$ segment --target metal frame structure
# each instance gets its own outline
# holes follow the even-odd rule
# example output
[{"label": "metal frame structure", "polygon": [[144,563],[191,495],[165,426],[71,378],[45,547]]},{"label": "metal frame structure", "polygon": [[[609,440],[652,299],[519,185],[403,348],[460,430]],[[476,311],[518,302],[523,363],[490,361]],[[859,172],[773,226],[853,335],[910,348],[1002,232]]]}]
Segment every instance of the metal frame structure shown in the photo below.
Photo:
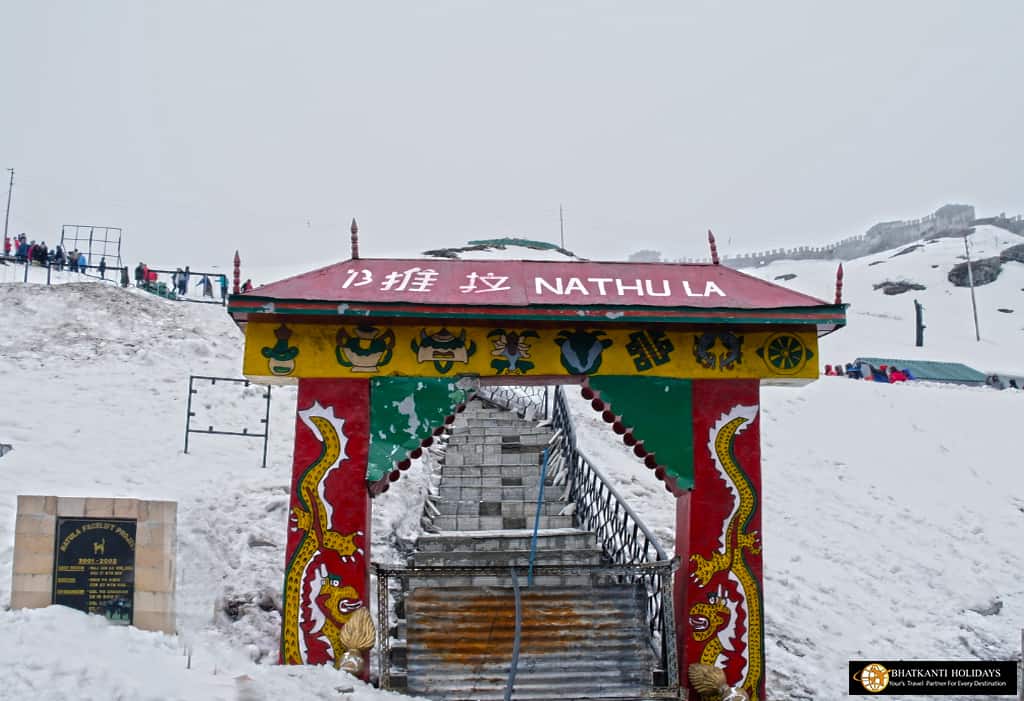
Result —
[{"label": "metal frame structure", "polygon": [[[112,264],[107,267],[123,267],[121,256],[121,246],[123,230],[119,227],[113,227],[86,225],[65,225],[61,227],[61,245],[65,251],[69,250],[68,241],[73,242],[70,248],[75,249],[79,248],[80,242],[87,242],[86,254],[91,263],[94,255],[93,244],[103,244],[97,253],[102,257],[114,256],[117,264]],[[82,230],[88,230],[88,236],[79,235]],[[116,244],[115,250],[109,250],[108,245]],[[116,232],[116,238],[110,238],[112,232]],[[96,233],[101,233],[101,237],[97,238]]]},{"label": "metal frame structure", "polygon": [[243,384],[244,388],[252,384],[249,380],[233,378],[190,375],[185,434],[184,453],[188,454],[190,433],[198,433],[210,435],[229,435],[245,437],[263,438],[263,450],[262,467],[267,468],[267,454],[269,434],[269,422],[271,395],[271,385],[265,385],[266,393],[262,396],[265,400],[265,417],[259,420],[264,426],[264,431],[260,433],[252,433],[243,427],[241,431],[227,431],[215,430],[211,424],[206,430],[191,428],[191,419],[196,415],[192,410],[192,397],[199,392],[194,385],[194,380],[210,380],[211,386],[215,385],[218,381]]},{"label": "metal frame structure", "polygon": [[[584,574],[593,577],[613,577],[622,583],[658,582],[660,600],[672,601],[672,575],[679,565],[678,559],[660,561],[603,565],[536,565],[534,571],[538,576]],[[421,577],[507,577],[512,570],[519,576],[525,575],[528,566],[473,566],[453,567],[431,566],[387,566],[371,562],[371,571],[377,575],[377,593],[378,621],[389,621],[389,594],[392,579],[399,580],[404,590],[409,579]],[[662,622],[672,632],[661,635],[664,649],[670,653],[663,658],[666,663],[664,684],[656,684],[644,698],[679,698],[680,691],[678,667],[678,659],[675,652],[674,617],[672,606],[667,606]],[[391,645],[389,630],[382,630],[378,636],[378,686],[382,689],[391,689],[390,655]]]}]

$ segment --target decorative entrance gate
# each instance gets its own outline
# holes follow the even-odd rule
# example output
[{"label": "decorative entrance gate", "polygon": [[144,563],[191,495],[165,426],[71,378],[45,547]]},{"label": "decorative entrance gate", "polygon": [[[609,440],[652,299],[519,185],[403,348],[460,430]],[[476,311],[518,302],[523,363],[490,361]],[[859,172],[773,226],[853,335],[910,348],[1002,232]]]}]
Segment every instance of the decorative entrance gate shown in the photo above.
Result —
[{"label": "decorative entrance gate", "polygon": [[231,297],[228,310],[246,333],[243,374],[260,383],[298,382],[299,392],[285,586],[281,658],[286,664],[340,662],[347,651],[341,637],[349,621],[369,604],[370,498],[388,488],[455,415],[467,394],[459,379],[468,376],[485,383],[545,384],[581,382],[594,406],[677,499],[676,552],[683,563],[673,587],[679,670],[696,661],[722,668],[730,685],[742,686],[752,699],[764,697],[759,382],[802,384],[817,379],[817,337],[845,325],[845,309],[721,266],[576,262],[424,260],[364,260],[356,258]]}]

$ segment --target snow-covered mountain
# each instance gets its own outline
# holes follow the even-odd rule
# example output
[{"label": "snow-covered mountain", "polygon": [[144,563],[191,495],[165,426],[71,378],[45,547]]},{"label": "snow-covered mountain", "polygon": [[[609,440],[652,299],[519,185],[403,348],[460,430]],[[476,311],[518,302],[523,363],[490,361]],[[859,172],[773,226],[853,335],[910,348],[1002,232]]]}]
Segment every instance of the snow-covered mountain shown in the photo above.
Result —
[{"label": "snow-covered mountain", "polygon": [[[322,668],[283,668],[275,666],[295,397],[293,388],[273,389],[269,467],[261,470],[259,440],[195,435],[188,456],[182,452],[188,374],[238,376],[242,337],[220,307],[177,303],[102,283],[23,284],[0,265],[0,441],[14,446],[0,461],[5,488],[0,496],[0,606],[9,603],[16,494],[49,494],[173,499],[179,502],[178,637],[105,626],[101,620],[62,608],[0,612],[0,699],[234,699],[240,684],[272,698],[340,698],[338,687],[352,688],[350,699],[394,697]],[[1024,615],[1024,484],[1017,431],[1024,415],[1024,392],[913,383],[888,385],[826,377],[803,388],[763,389],[764,545],[768,688],[772,698],[821,700],[846,698],[846,660],[857,658],[1018,659]],[[948,283],[948,271],[963,255],[963,239],[941,239],[897,256],[893,251],[845,263],[844,300],[850,303],[848,327],[822,340],[822,362],[845,362],[862,355],[962,361],[983,371],[1024,371],[1024,263],[1007,262],[998,280],[977,290],[982,343],[975,342],[969,290]],[[611,475],[640,514],[670,546],[675,518],[671,497],[581,400],[576,413],[584,450]],[[374,559],[391,561],[416,534],[427,471],[419,466],[374,504]],[[256,430],[261,416],[260,387],[239,391],[208,387],[197,394],[197,422]],[[828,300],[834,295],[835,263],[780,260],[749,272],[768,279],[797,275],[779,283]],[[988,257],[1024,240],[1000,229],[977,228],[971,257]],[[915,281],[927,288],[889,297],[872,286],[887,280]],[[925,305],[926,347],[914,349],[914,297]]]}]

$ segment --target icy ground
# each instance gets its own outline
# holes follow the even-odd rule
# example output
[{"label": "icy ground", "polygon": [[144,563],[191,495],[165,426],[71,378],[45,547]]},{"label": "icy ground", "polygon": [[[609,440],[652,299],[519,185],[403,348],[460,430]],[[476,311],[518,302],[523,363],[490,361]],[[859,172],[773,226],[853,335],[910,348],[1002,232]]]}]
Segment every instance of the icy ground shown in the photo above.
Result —
[{"label": "icy ground", "polygon": [[[78,699],[395,698],[326,668],[278,668],[276,655],[295,391],[273,389],[269,467],[261,470],[259,440],[194,435],[188,456],[182,452],[188,374],[238,376],[242,336],[219,307],[176,303],[106,284],[24,285],[0,268],[0,351],[0,441],[14,446],[0,461],[0,606],[9,604],[16,494],[48,494],[172,499],[178,501],[178,636],[122,629],[65,608],[0,612],[0,699]],[[768,685],[771,698],[821,700],[846,698],[846,661],[856,657],[1019,659],[1024,612],[1024,481],[1020,431],[1024,392],[919,384],[892,386],[827,377],[803,388],[764,388],[763,401],[765,587]],[[868,355],[960,360],[981,370],[1024,371],[1024,263],[1007,263],[998,281],[977,290],[983,342],[975,343],[968,292],[946,283],[945,274],[962,252],[962,241],[942,240],[893,259],[892,252],[846,263],[845,300],[850,302],[850,327],[822,340],[822,363]],[[611,476],[669,548],[673,521],[672,500],[648,471],[631,459],[598,416],[580,401],[578,416],[583,447]],[[395,561],[416,535],[427,470],[420,466],[375,502],[373,557]],[[262,388],[239,390],[220,385],[201,387],[194,407],[199,425],[260,430]],[[830,300],[834,289],[834,263],[781,261],[753,272],[768,279],[785,273],[799,276],[783,284]],[[981,226],[971,255],[989,255],[1024,238]],[[888,297],[871,286],[893,276],[920,282],[929,289]],[[926,347],[913,349],[914,297],[926,305]]]}]

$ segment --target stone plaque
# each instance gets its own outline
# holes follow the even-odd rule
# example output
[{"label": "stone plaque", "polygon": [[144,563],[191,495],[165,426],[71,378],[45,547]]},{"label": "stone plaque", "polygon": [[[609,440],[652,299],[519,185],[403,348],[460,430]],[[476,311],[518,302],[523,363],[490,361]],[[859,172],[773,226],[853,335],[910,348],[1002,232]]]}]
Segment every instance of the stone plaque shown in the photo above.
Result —
[{"label": "stone plaque", "polygon": [[135,580],[136,521],[132,519],[94,518],[57,518],[52,602],[86,612],[105,616],[111,623],[129,625],[133,623],[133,608]]}]

